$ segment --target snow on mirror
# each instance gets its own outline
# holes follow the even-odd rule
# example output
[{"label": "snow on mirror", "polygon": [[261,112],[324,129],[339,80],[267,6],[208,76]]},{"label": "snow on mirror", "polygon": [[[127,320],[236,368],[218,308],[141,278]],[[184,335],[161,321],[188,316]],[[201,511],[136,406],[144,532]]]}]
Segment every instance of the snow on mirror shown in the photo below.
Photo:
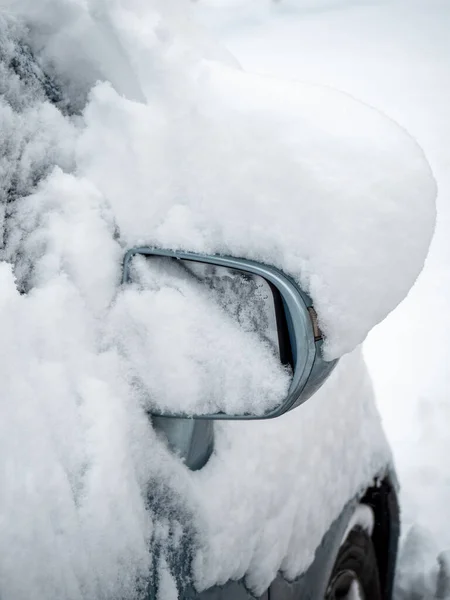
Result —
[{"label": "snow on mirror", "polygon": [[114,308],[111,324],[114,342],[125,361],[128,376],[148,411],[156,415],[207,418],[274,418],[298,406],[314,394],[329,376],[337,361],[324,361],[322,354],[323,339],[310,297],[301,290],[296,282],[276,267],[240,258],[141,247],[129,250],[124,257],[122,288]]},{"label": "snow on mirror", "polygon": [[[276,292],[265,279],[257,275],[241,271],[237,269],[189,260],[182,259],[150,259],[153,263],[157,260],[167,263],[167,260],[172,261],[171,269],[178,269],[179,274],[192,278],[198,283],[207,287],[211,301],[222,308],[244,331],[252,332],[259,336],[261,340],[268,345],[276,356],[280,358],[280,345],[275,307],[275,296]],[[165,264],[163,268],[169,266]]]}]

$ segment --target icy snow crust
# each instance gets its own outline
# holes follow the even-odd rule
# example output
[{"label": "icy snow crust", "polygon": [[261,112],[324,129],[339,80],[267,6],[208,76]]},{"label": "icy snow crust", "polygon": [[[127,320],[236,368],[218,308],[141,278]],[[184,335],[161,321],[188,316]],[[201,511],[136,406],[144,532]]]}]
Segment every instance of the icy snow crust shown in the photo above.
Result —
[{"label": "icy snow crust", "polygon": [[[215,453],[203,471],[191,474],[156,435],[145,412],[142,389],[153,385],[152,393],[163,405],[169,388],[171,407],[195,408],[212,362],[204,336],[205,310],[199,310],[200,295],[188,287],[182,290],[163,273],[155,288],[142,293],[134,287],[119,290],[121,258],[126,247],[144,244],[245,256],[278,265],[294,276],[313,297],[327,340],[327,358],[351,351],[374,325],[405,295],[422,265],[434,223],[434,183],[420,150],[405,133],[375,112],[331,91],[252,77],[214,60],[223,54],[193,27],[177,2],[82,2],[2,2],[8,10],[0,18],[0,128],[2,144],[0,189],[3,248],[0,275],[2,418],[0,422],[0,576],[2,600],[137,598],[156,569],[171,597],[177,596],[170,564],[175,552],[188,552],[199,589],[246,575],[249,587],[261,593],[280,568],[291,578],[307,567],[324,532],[349,498],[363,489],[390,460],[358,349],[345,357],[325,387],[299,411],[273,422],[217,425]],[[191,397],[163,366],[151,378],[137,349],[147,351],[149,362],[171,350],[164,342],[169,318],[178,323],[177,351],[186,370],[193,369]],[[287,374],[274,372],[273,383],[281,394]],[[233,376],[234,362],[221,361],[225,379]],[[23,41],[31,43],[46,73],[33,60]],[[256,342],[246,340],[257,357],[263,352]],[[271,370],[261,361],[261,380]],[[231,344],[230,324],[221,323]]]}]

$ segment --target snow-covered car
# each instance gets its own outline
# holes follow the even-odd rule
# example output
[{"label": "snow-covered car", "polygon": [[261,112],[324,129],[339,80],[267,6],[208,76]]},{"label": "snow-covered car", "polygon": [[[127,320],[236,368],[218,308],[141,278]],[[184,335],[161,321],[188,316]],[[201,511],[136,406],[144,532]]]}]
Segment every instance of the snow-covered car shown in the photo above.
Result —
[{"label": "snow-covered car", "polygon": [[434,181],[420,149],[406,133],[379,113],[331,90],[249,75],[230,63],[185,19],[181,2],[49,0],[38,4],[19,0],[0,16],[0,223],[1,227],[0,284],[2,415],[0,423],[0,595],[3,600],[49,600],[219,598],[391,598],[399,528],[395,475],[360,346],[369,330],[402,300],[422,267],[434,226]]},{"label": "snow-covered car", "polygon": [[[148,287],[153,276],[160,270],[182,283],[188,281],[198,287],[201,294],[206,291],[211,312],[217,307],[246,332],[263,338],[267,348],[292,375],[288,389],[280,397],[284,399],[273,406],[273,396],[266,407],[244,409],[255,391],[260,396],[269,396],[263,383],[269,369],[264,356],[258,356],[258,367],[264,362],[265,378],[258,371],[252,385],[246,385],[246,397],[237,398],[234,404],[236,414],[229,412],[208,413],[208,409],[194,419],[168,411],[158,415],[157,408],[153,409],[153,427],[164,435],[172,451],[182,458],[186,466],[194,471],[204,468],[211,456],[214,446],[214,420],[231,419],[266,419],[277,418],[308,400],[324,384],[338,361],[323,361],[321,350],[323,339],[310,298],[299,289],[295,282],[275,268],[257,262],[216,255],[212,256],[142,247],[129,250],[124,259],[123,285],[138,284],[140,291]],[[290,582],[280,573],[259,598],[263,600],[283,600],[302,598],[370,598],[374,599],[391,598],[399,534],[399,514],[396,479],[392,464],[388,461],[381,470],[374,470],[372,485],[350,498],[324,536],[316,550],[313,562],[304,573]],[[251,599],[256,597],[247,588],[244,581],[231,581],[198,594],[191,586],[185,587],[182,582],[189,579],[189,541],[171,556],[171,570],[181,583],[181,598]],[[227,395],[234,383],[221,382],[217,393]],[[245,343],[244,338],[240,342],[243,355],[251,363]],[[149,592],[150,598],[158,598],[158,582]],[[218,334],[214,328],[212,336],[226,337],[221,327]],[[233,370],[234,377],[239,380],[240,374],[238,364]],[[140,261],[132,268],[132,261]]]}]

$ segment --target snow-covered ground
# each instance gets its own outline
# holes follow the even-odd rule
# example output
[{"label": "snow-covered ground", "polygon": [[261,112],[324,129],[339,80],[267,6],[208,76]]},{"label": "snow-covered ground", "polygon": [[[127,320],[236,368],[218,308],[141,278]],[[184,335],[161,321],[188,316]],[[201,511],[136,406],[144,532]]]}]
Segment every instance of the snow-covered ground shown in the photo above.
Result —
[{"label": "snow-covered ground", "polygon": [[381,110],[401,124],[419,141],[431,163],[439,188],[437,229],[425,270],[406,300],[379,326],[373,331],[365,345],[365,354],[373,376],[384,425],[393,448],[402,486],[402,495],[404,550],[399,571],[399,583],[421,595],[422,576],[436,564],[436,554],[450,548],[450,437],[450,382],[449,355],[450,321],[448,306],[450,297],[450,2],[443,0],[364,2],[284,0],[276,4],[262,1],[225,2],[200,0],[198,7],[204,20],[219,35],[247,69],[325,84],[343,90]]}]

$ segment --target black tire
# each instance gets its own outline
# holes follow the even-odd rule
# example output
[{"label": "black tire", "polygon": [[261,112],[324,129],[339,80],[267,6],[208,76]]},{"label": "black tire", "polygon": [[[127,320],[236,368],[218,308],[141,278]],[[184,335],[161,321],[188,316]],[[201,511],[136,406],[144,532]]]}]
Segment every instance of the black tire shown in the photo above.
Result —
[{"label": "black tire", "polygon": [[349,593],[352,585],[358,587],[359,596],[364,600],[382,600],[376,555],[372,541],[368,534],[359,526],[351,530],[339,551],[326,591],[325,600],[344,600],[350,597]]}]

